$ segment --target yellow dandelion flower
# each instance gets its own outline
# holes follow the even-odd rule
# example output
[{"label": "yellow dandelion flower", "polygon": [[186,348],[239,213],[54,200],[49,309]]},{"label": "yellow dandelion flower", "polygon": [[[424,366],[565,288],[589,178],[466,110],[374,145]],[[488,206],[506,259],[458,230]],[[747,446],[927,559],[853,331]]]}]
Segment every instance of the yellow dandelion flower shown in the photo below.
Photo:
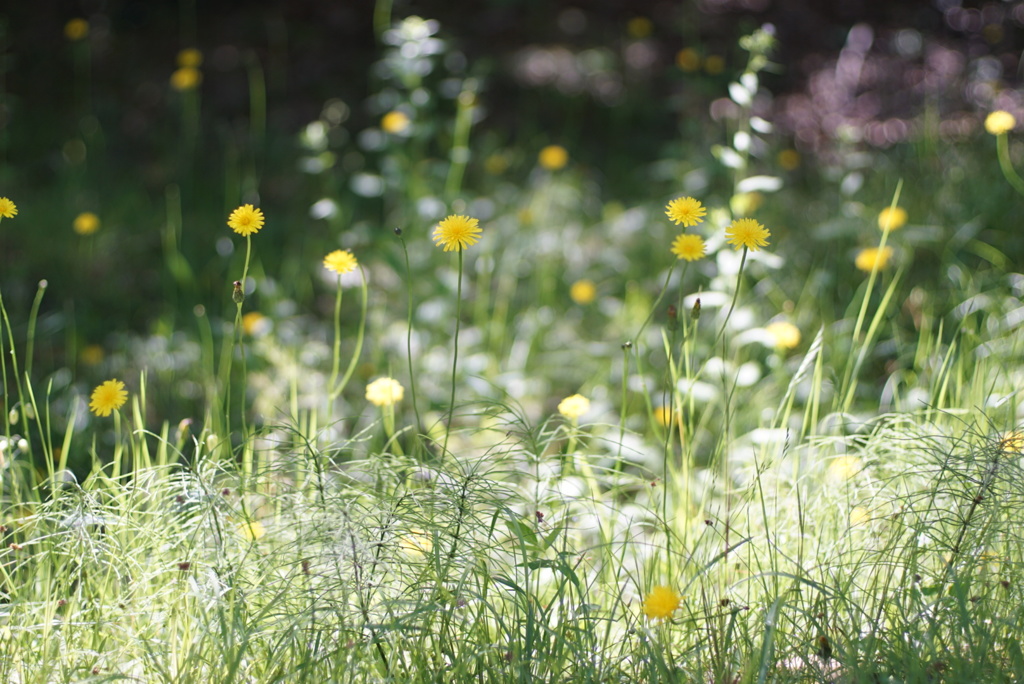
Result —
[{"label": "yellow dandelion flower", "polygon": [[643,611],[646,617],[650,619],[665,619],[670,617],[681,605],[682,597],[669,587],[665,586],[655,586],[646,596],[643,603]]},{"label": "yellow dandelion flower", "polygon": [[404,388],[399,382],[389,377],[380,378],[367,385],[365,393],[365,398],[372,404],[379,407],[388,407],[402,400],[404,396]]},{"label": "yellow dandelion flower", "polygon": [[94,233],[100,228],[100,221],[96,214],[89,212],[83,212],[74,218],[72,227],[76,234],[86,236]]},{"label": "yellow dandelion flower", "polygon": [[348,273],[354,270],[358,265],[357,259],[352,254],[350,250],[339,250],[331,251],[323,260],[324,267],[340,275]]},{"label": "yellow dandelion flower", "polygon": [[65,36],[68,40],[75,41],[81,40],[87,36],[89,31],[89,24],[84,18],[73,18],[66,23],[64,27],[64,32]]},{"label": "yellow dandelion flower", "polygon": [[880,230],[887,232],[897,230],[901,228],[907,223],[908,217],[907,211],[900,207],[887,207],[880,212],[878,218],[878,226]]},{"label": "yellow dandelion flower", "polygon": [[869,511],[863,507],[857,506],[852,509],[849,514],[849,522],[851,527],[861,526],[867,524],[870,520],[871,517]]},{"label": "yellow dandelion flower", "polygon": [[862,471],[862,462],[858,457],[851,455],[838,456],[828,465],[828,476],[834,479],[842,481],[850,480]]},{"label": "yellow dandelion flower", "polygon": [[270,329],[270,320],[258,311],[251,311],[243,315],[241,323],[244,334],[251,336],[264,333]]},{"label": "yellow dandelion flower", "polygon": [[177,65],[180,67],[186,67],[197,68],[202,64],[203,58],[202,52],[196,48],[186,48],[181,50],[180,50],[177,56]]},{"label": "yellow dandelion flower", "polygon": [[1024,452],[1024,432],[1016,431],[1010,431],[1002,435],[998,444],[999,451],[1018,453]]},{"label": "yellow dandelion flower", "polygon": [[263,537],[266,532],[264,525],[258,521],[242,522],[237,529],[239,534],[245,539],[249,541],[255,541]]},{"label": "yellow dandelion flower", "polygon": [[671,252],[679,258],[688,261],[698,260],[704,256],[706,251],[706,246],[704,241],[700,236],[691,234],[681,234],[674,239],[671,248]]},{"label": "yellow dandelion flower", "polygon": [[659,425],[663,427],[667,427],[680,422],[681,416],[670,406],[660,406],[654,410],[654,416]]},{"label": "yellow dandelion flower", "polygon": [[460,215],[450,215],[437,225],[432,236],[435,245],[442,247],[444,252],[455,251],[461,251],[477,242],[481,231],[478,219]]},{"label": "yellow dandelion flower", "polygon": [[685,48],[676,53],[676,65],[682,70],[686,72],[694,72],[700,69],[701,63],[701,59],[699,54],[694,48]]},{"label": "yellow dandelion flower", "polygon": [[855,260],[855,265],[857,269],[869,273],[876,269],[881,270],[886,268],[893,255],[893,249],[887,246],[882,249],[875,247],[867,248],[860,251]]},{"label": "yellow dandelion flower", "polygon": [[770,233],[762,224],[751,218],[742,218],[736,220],[726,228],[726,240],[737,250],[743,247],[756,252],[761,248],[767,246]]},{"label": "yellow dandelion flower", "polygon": [[739,214],[741,215],[754,213],[764,203],[764,195],[759,192],[745,192],[743,193],[738,193],[730,199],[730,209],[734,215]]},{"label": "yellow dandelion flower", "polygon": [[716,55],[709,55],[704,62],[704,69],[707,74],[712,75],[721,74],[725,68],[725,61],[723,57]]},{"label": "yellow dandelion flower", "polygon": [[386,133],[393,134],[399,134],[407,130],[411,122],[409,117],[403,112],[397,110],[393,110],[384,115],[381,120],[381,127]]},{"label": "yellow dandelion flower", "polygon": [[647,37],[653,32],[653,24],[651,20],[645,17],[634,17],[627,22],[627,32],[630,37],[638,39]]},{"label": "yellow dandelion flower", "polygon": [[1016,120],[1014,116],[1008,112],[1002,110],[998,110],[988,114],[985,120],[984,125],[987,132],[993,135],[999,135],[1004,134],[1014,129],[1016,125]]},{"label": "yellow dandelion flower", "polygon": [[431,551],[433,547],[432,538],[420,530],[411,530],[407,536],[400,538],[398,546],[403,551],[413,556],[421,556],[425,555]]},{"label": "yellow dandelion flower", "polygon": [[703,222],[703,218],[706,213],[706,209],[702,206],[701,202],[691,197],[685,197],[672,200],[666,206],[665,214],[677,225],[681,224],[687,227],[695,226]]},{"label": "yellow dandelion flower", "polygon": [[260,209],[254,208],[252,204],[245,204],[235,209],[229,216],[227,223],[232,230],[237,233],[244,236],[248,236],[257,232],[264,226],[264,216]]},{"label": "yellow dandelion flower", "polygon": [[595,300],[597,292],[596,286],[590,279],[580,279],[572,284],[570,290],[570,296],[573,302],[579,305],[586,305],[591,303]]},{"label": "yellow dandelion flower", "polygon": [[18,212],[15,204],[7,197],[0,197],[0,216],[7,218],[13,218]]},{"label": "yellow dandelion flower", "polygon": [[538,162],[542,168],[552,171],[561,169],[567,165],[568,161],[568,153],[566,149],[559,145],[550,145],[543,148],[539,153],[538,158]]},{"label": "yellow dandelion flower", "polygon": [[128,392],[124,388],[124,383],[115,379],[111,379],[96,387],[92,393],[89,408],[96,416],[105,417],[110,415],[112,411],[119,409],[123,406],[127,399]]},{"label": "yellow dandelion flower", "polygon": [[579,394],[574,394],[562,400],[558,406],[558,410],[561,415],[572,421],[576,421],[590,410],[590,400]]},{"label": "yellow dandelion flower", "polygon": [[794,324],[784,321],[775,321],[766,326],[766,330],[774,340],[775,348],[782,349],[794,349],[800,344],[801,338],[800,330]]},{"label": "yellow dandelion flower", "polygon": [[202,82],[202,73],[196,67],[181,67],[173,72],[170,78],[170,83],[172,88],[178,91],[186,91],[195,89]]},{"label": "yellow dandelion flower", "polygon": [[792,171],[798,168],[801,162],[801,156],[799,152],[793,149],[785,149],[778,152],[777,157],[777,162],[781,168],[787,171]]}]

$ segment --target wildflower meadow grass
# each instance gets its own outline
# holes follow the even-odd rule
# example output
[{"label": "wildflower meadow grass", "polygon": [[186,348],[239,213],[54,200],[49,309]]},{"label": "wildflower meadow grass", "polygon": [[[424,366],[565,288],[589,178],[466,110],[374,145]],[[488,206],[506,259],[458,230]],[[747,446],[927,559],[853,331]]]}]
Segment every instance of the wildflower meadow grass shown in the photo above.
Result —
[{"label": "wildflower meadow grass", "polygon": [[[656,160],[634,161],[644,194],[619,195],[586,151],[602,142],[571,136],[572,111],[562,134],[528,120],[515,139],[488,125],[487,73],[471,69],[439,22],[398,13],[379,2],[373,92],[364,104],[327,98],[313,120],[291,128],[266,112],[287,95],[256,51],[208,51],[185,42],[144,103],[174,144],[153,142],[153,167],[118,171],[117,137],[89,56],[112,39],[110,26],[71,16],[55,27],[76,80],[73,133],[50,139],[56,172],[21,176],[17,145],[3,147],[8,169],[0,177],[0,243],[17,265],[0,273],[0,340],[4,426],[0,442],[0,680],[11,682],[1008,682],[1024,680],[1024,613],[1022,337],[1024,286],[1012,235],[1024,188],[1017,120],[1004,109],[976,112],[970,140],[950,143],[933,131],[921,143],[871,153],[847,149],[842,164],[805,156],[764,116],[776,47],[771,26],[739,37],[728,59],[696,44],[682,47],[667,68],[707,97],[702,134],[684,117]],[[222,121],[206,101],[226,78],[246,92],[244,116]],[[623,30],[627,46],[645,44],[654,24],[637,16]],[[128,114],[126,135],[145,126]]]}]

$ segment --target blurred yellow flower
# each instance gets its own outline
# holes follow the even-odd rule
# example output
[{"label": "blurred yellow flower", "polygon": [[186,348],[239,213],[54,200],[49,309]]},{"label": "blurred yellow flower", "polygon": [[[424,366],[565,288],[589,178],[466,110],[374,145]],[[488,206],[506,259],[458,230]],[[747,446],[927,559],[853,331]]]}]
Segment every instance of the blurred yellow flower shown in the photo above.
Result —
[{"label": "blurred yellow flower", "polygon": [[180,67],[186,67],[197,68],[202,64],[203,58],[202,52],[196,48],[186,48],[181,50],[180,50],[177,56],[177,65]]},{"label": "blurred yellow flower", "polygon": [[443,247],[443,252],[460,251],[475,244],[479,240],[480,230],[478,219],[460,215],[450,215],[439,223],[435,229],[432,238],[436,246]]},{"label": "blurred yellow flower", "polygon": [[703,222],[703,218],[706,213],[706,209],[702,206],[701,202],[691,197],[685,197],[672,200],[666,206],[665,214],[677,225],[681,224],[687,227],[691,227]]},{"label": "blurred yellow flower", "polygon": [[643,611],[646,617],[650,619],[665,619],[670,617],[681,605],[682,597],[669,587],[665,586],[655,586],[646,596],[643,603]]},{"label": "blurred yellow flower", "polygon": [[498,176],[504,173],[508,168],[510,164],[508,157],[499,151],[488,156],[484,161],[484,170],[490,175]]},{"label": "blurred yellow flower", "polygon": [[777,157],[777,162],[781,168],[787,171],[792,171],[798,168],[801,162],[801,156],[795,149],[785,149],[778,152]]},{"label": "blurred yellow flower", "polygon": [[170,78],[170,83],[172,88],[178,91],[186,91],[194,89],[202,82],[202,73],[197,68],[191,67],[181,67],[173,72]]},{"label": "blurred yellow flower", "polygon": [[84,18],[73,18],[66,23],[64,27],[64,32],[65,36],[68,40],[75,41],[81,40],[87,36],[89,31],[89,24]]},{"label": "blurred yellow flower", "polygon": [[676,63],[679,68],[686,72],[695,72],[700,68],[701,60],[699,53],[694,48],[685,48],[676,53]]},{"label": "blurred yellow flower", "polygon": [[849,519],[850,527],[854,527],[866,524],[870,521],[870,513],[866,508],[858,506],[850,510]]},{"label": "blurred yellow flower", "polygon": [[649,36],[653,30],[653,24],[651,20],[645,17],[634,17],[627,22],[627,32],[630,37],[639,39]]},{"label": "blurred yellow flower", "polygon": [[353,256],[350,250],[339,250],[331,251],[323,260],[324,267],[340,275],[348,273],[354,270],[358,265],[357,259]]},{"label": "blurred yellow flower", "polygon": [[773,337],[776,348],[783,349],[794,349],[800,344],[801,338],[800,330],[794,324],[784,321],[776,321],[771,323],[765,328],[769,334]]},{"label": "blurred yellow flower", "polygon": [[557,407],[560,414],[574,422],[590,410],[590,400],[579,394],[574,394],[562,400]]},{"label": "blurred yellow flower", "polygon": [[244,522],[238,526],[238,532],[243,538],[249,541],[254,541],[263,537],[266,532],[265,528],[261,522],[257,521],[252,521],[248,522]]},{"label": "blurred yellow flower", "polygon": [[675,238],[671,246],[671,252],[679,258],[688,261],[693,261],[701,258],[705,255],[706,249],[705,242],[700,236],[691,234],[681,234]]},{"label": "blurred yellow flower", "polygon": [[248,236],[257,232],[264,226],[264,216],[259,208],[254,208],[252,204],[245,204],[235,209],[230,215],[227,223],[232,230],[237,233],[244,236]]},{"label": "blurred yellow flower", "polygon": [[849,480],[861,472],[862,468],[861,460],[857,457],[852,455],[844,455],[836,458],[828,465],[828,473],[829,477],[843,481]]},{"label": "blurred yellow flower", "polygon": [[1024,432],[1016,431],[1011,431],[1003,434],[1000,439],[998,446],[999,450],[1004,452],[1021,453],[1024,449]]},{"label": "blurred yellow flower", "polygon": [[367,386],[365,392],[365,398],[372,404],[379,407],[388,407],[402,400],[404,396],[404,388],[399,382],[390,377],[378,378]]},{"label": "blurred yellow flower", "polygon": [[907,223],[908,215],[905,209],[898,207],[887,207],[880,212],[878,218],[878,223],[879,229],[886,232],[900,229]]},{"label": "blurred yellow flower", "polygon": [[433,547],[433,542],[431,538],[422,531],[413,529],[415,530],[410,530],[409,534],[399,539],[399,548],[410,555],[417,556],[421,556],[425,555],[431,551]]},{"label": "blurred yellow flower", "polygon": [[124,383],[115,379],[104,382],[95,388],[92,394],[89,409],[98,416],[105,417],[110,415],[112,411],[121,408],[127,400],[127,392],[124,388]]},{"label": "blurred yellow flower", "polygon": [[656,421],[663,427],[668,427],[674,423],[679,423],[681,419],[678,413],[673,410],[671,406],[661,406],[654,409],[654,416]]},{"label": "blurred yellow flower", "polygon": [[81,362],[86,365],[93,366],[98,365],[103,359],[105,354],[102,346],[93,344],[87,346],[82,349],[79,355]]},{"label": "blurred yellow flower", "polygon": [[407,130],[411,122],[409,117],[403,111],[393,110],[384,115],[381,120],[381,127],[386,133],[393,134],[399,134]]},{"label": "blurred yellow flower", "polygon": [[875,247],[867,248],[860,251],[855,260],[856,269],[869,273],[876,269],[880,270],[886,268],[893,254],[893,249],[887,246],[882,249]]},{"label": "blurred yellow flower", "polygon": [[0,197],[0,217],[9,218],[13,218],[18,212],[15,204],[11,200],[6,197]]},{"label": "blurred yellow flower", "polygon": [[269,319],[259,312],[255,311],[251,311],[243,315],[242,320],[242,327],[244,334],[252,336],[258,333],[266,332],[269,328]]},{"label": "blurred yellow flower", "polygon": [[538,156],[538,162],[542,168],[552,171],[561,169],[567,165],[568,161],[568,153],[566,149],[559,145],[550,145],[542,148]]},{"label": "blurred yellow flower", "polygon": [[730,199],[730,209],[734,215],[742,215],[752,213],[762,205],[764,201],[764,195],[759,192],[746,192],[733,195]]},{"label": "blurred yellow flower", "polygon": [[96,214],[89,212],[82,212],[73,220],[73,229],[75,233],[85,236],[95,233],[100,228],[100,221]]},{"label": "blurred yellow flower", "polygon": [[993,135],[999,135],[1004,134],[1014,129],[1016,125],[1016,121],[1014,116],[1008,112],[1002,110],[998,110],[988,114],[985,120],[984,125],[987,132]]},{"label": "blurred yellow flower", "polygon": [[725,61],[723,57],[716,55],[709,55],[704,62],[704,68],[706,73],[710,75],[716,75],[722,73],[725,68]]},{"label": "blurred yellow flower", "polygon": [[761,248],[767,246],[770,233],[762,224],[751,218],[742,218],[736,220],[726,228],[726,240],[737,250],[743,247],[756,252]]},{"label": "blurred yellow flower", "polygon": [[578,305],[586,305],[591,303],[595,300],[597,292],[595,284],[590,279],[580,279],[572,284],[570,290],[570,296],[574,303]]}]

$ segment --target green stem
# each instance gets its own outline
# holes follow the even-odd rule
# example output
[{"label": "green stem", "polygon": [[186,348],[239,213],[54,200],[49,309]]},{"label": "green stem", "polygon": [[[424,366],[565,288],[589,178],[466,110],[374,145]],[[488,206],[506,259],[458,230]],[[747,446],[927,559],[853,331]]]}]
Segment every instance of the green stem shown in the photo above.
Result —
[{"label": "green stem", "polygon": [[997,154],[1000,167],[1003,174],[1006,179],[1017,192],[1024,195],[1024,181],[1016,172],[1011,162],[1008,145],[1008,135],[1004,132],[997,135]]},{"label": "green stem", "polygon": [[341,282],[341,274],[339,273],[337,277],[337,291],[334,312],[334,334],[332,370],[328,385],[331,390],[331,398],[335,396],[333,389],[340,370],[340,339],[341,335],[340,326],[340,315],[343,292]]},{"label": "green stem", "polygon": [[406,273],[407,297],[407,357],[412,405],[416,419],[416,428],[418,433],[422,433],[422,423],[418,409],[415,376],[413,369],[412,354],[413,314],[412,278],[408,249],[400,228],[396,228],[395,231],[401,242],[405,259]]},{"label": "green stem", "polygon": [[738,297],[742,281],[741,279],[748,252],[748,248],[744,247],[738,272],[736,285],[731,303],[721,327],[711,348],[714,348],[724,333],[729,320],[734,310]]},{"label": "green stem", "polygon": [[28,324],[25,375],[30,378],[32,369],[33,361],[36,326],[36,323],[42,298],[48,284],[45,279],[39,282],[37,292],[30,313]]},{"label": "green stem", "polygon": [[356,346],[345,373],[334,390],[331,395],[331,400],[335,399],[343,390],[354,373],[364,342],[368,300],[368,285],[364,273],[360,266],[360,273],[362,282],[361,291],[361,315],[359,328],[357,333]]},{"label": "green stem", "polygon": [[444,442],[441,454],[442,460],[446,457],[448,449],[448,443],[451,431],[456,387],[456,373],[458,354],[458,346],[461,318],[462,287],[464,258],[462,250],[458,249],[458,280],[456,306],[457,304],[454,340],[454,348],[451,385],[451,392],[449,406],[449,410]]}]

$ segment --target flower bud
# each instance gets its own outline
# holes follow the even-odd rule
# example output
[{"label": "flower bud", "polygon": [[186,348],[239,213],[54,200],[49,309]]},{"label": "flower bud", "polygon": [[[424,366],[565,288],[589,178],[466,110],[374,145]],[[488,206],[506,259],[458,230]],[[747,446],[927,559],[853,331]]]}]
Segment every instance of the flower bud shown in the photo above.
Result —
[{"label": "flower bud", "polygon": [[242,304],[244,300],[244,294],[241,281],[234,281],[233,285],[232,300],[237,304]]}]

